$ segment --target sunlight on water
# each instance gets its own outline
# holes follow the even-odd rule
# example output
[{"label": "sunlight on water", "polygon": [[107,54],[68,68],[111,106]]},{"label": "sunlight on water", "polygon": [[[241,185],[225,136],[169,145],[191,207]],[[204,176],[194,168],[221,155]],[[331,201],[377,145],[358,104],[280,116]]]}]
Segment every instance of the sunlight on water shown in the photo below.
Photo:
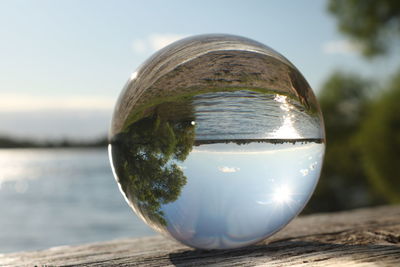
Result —
[{"label": "sunlight on water", "polygon": [[155,234],[146,225],[132,215],[111,178],[112,174],[109,167],[106,150],[102,149],[0,149],[0,238],[0,253],[44,249],[54,246],[80,244],[121,238],[146,236]]},{"label": "sunlight on water", "polygon": [[289,139],[298,139],[303,137],[297,132],[297,131],[294,125],[294,124],[293,120],[295,116],[290,112],[289,111],[293,110],[295,107],[289,104],[286,96],[279,95],[275,95],[274,100],[279,103],[280,103],[279,108],[285,112],[289,112],[283,116],[283,121],[282,123],[277,129],[273,130],[272,135],[270,138]]},{"label": "sunlight on water", "polygon": [[[24,193],[28,190],[29,186],[29,180],[36,179],[42,176],[43,172],[44,171],[40,165],[44,162],[48,161],[50,159],[46,157],[46,153],[38,153],[32,151],[27,149],[25,150],[20,150],[4,149],[0,151],[0,188],[7,183],[12,183],[14,188],[17,193]],[[44,155],[40,158],[40,154]]]}]

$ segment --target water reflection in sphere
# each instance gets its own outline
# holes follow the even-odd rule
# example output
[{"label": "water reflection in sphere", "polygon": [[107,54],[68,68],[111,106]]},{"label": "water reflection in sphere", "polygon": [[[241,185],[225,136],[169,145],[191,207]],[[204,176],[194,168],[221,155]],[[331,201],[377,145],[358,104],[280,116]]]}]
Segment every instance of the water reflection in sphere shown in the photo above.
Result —
[{"label": "water reflection in sphere", "polygon": [[189,246],[205,249],[222,249],[242,247],[264,239],[283,227],[301,211],[312,194],[320,174],[325,146],[322,117],[315,97],[310,87],[299,71],[284,57],[263,44],[242,37],[227,35],[202,35],[181,40],[157,52],[134,73],[121,94],[114,112],[110,134],[110,155],[115,177],[129,205],[144,221],[157,231],[171,236]]}]

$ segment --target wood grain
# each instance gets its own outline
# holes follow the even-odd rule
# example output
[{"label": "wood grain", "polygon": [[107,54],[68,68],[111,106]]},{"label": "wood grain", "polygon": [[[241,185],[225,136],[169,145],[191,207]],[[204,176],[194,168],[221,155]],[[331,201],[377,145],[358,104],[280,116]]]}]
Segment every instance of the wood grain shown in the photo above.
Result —
[{"label": "wood grain", "polygon": [[57,247],[41,251],[6,254],[0,254],[0,266],[167,266],[302,266],[400,266],[400,206],[383,206],[385,207],[368,208],[345,212],[318,214],[298,217],[285,228],[274,236],[256,245],[240,249],[230,250],[207,251],[193,250],[164,237],[159,236],[135,239],[126,239],[85,245]]}]

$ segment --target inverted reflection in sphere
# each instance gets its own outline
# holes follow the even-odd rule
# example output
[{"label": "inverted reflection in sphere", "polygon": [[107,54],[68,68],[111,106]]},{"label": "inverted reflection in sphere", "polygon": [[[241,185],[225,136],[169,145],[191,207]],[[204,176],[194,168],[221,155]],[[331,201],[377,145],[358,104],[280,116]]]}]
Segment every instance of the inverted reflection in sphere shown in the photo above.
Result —
[{"label": "inverted reflection in sphere", "polygon": [[181,40],[170,45],[156,53],[133,74],[122,92],[115,108],[110,135],[110,155],[115,177],[126,199],[132,208],[143,220],[157,231],[171,236],[189,246],[205,249],[222,249],[242,247],[264,239],[283,227],[301,211],[311,195],[319,178],[325,146],[322,117],[315,97],[309,85],[297,69],[284,57],[263,44],[245,38],[229,35],[202,35]]}]

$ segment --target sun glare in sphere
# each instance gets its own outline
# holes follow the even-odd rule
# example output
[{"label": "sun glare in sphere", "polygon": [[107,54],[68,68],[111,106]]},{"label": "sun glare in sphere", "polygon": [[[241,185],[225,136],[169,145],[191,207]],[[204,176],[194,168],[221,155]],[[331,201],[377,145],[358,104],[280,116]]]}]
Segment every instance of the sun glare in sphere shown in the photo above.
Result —
[{"label": "sun glare in sphere", "polygon": [[280,186],[275,189],[272,198],[274,203],[281,204],[286,204],[291,202],[292,201],[291,194],[292,196],[292,192],[289,187],[285,186]]}]

